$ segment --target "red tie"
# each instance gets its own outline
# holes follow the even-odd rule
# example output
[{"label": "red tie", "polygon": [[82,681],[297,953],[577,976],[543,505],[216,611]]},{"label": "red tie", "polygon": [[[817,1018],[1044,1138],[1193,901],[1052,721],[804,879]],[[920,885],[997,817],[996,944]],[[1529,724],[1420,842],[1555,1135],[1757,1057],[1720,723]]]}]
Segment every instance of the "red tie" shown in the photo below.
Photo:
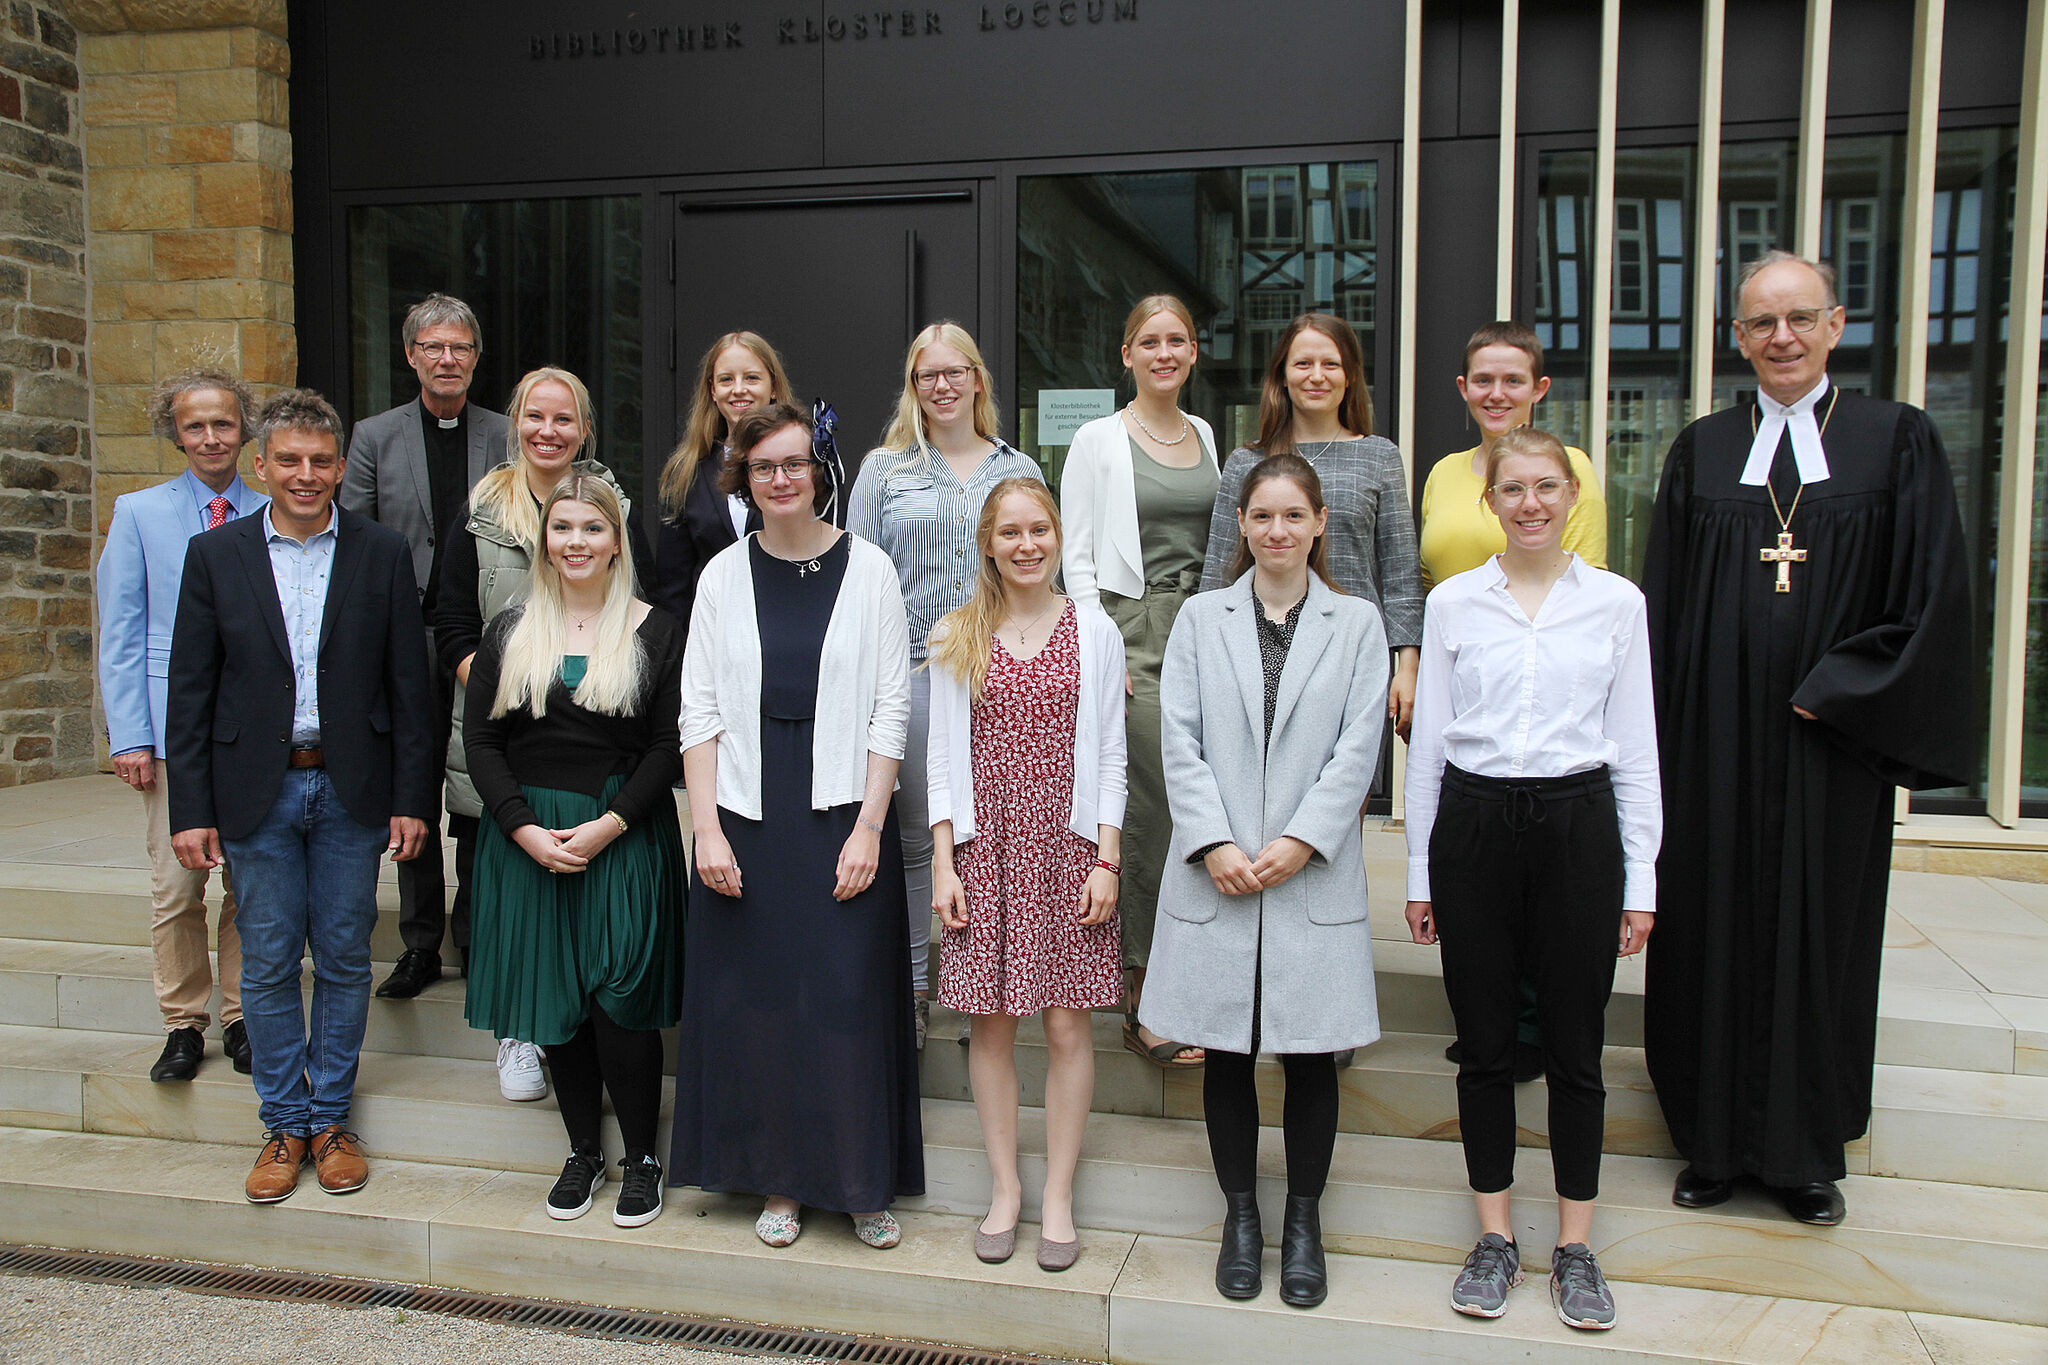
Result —
[{"label": "red tie", "polygon": [[227,519],[231,504],[225,496],[217,496],[207,504],[208,518],[206,530],[221,527]]}]

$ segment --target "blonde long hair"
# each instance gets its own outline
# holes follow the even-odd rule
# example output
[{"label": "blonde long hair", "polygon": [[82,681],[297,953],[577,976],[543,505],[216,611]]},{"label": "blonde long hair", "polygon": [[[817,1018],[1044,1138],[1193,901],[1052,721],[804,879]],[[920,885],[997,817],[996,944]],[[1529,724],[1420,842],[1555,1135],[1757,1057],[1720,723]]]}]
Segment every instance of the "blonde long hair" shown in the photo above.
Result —
[{"label": "blonde long hair", "polygon": [[944,320],[930,324],[918,333],[908,349],[904,362],[903,387],[896,412],[883,434],[878,450],[902,455],[901,464],[922,466],[930,459],[921,407],[914,377],[922,352],[935,345],[945,345],[961,352],[980,381],[972,412],[975,433],[991,443],[1000,440],[1000,411],[994,395],[992,377],[972,336],[957,323]]},{"label": "blonde long hair", "polygon": [[1007,609],[1005,585],[992,553],[993,536],[1002,501],[1013,492],[1028,495],[1040,505],[1053,528],[1056,542],[1048,553],[1056,563],[1064,537],[1057,502],[1045,484],[1034,477],[1014,476],[999,481],[988,493],[976,527],[976,543],[981,559],[974,592],[968,601],[942,618],[930,632],[927,664],[942,667],[968,685],[972,698],[979,700],[989,667],[993,637]]},{"label": "blonde long hair", "polygon": [[663,511],[672,516],[680,510],[700,464],[713,453],[714,448],[730,439],[725,416],[714,400],[712,387],[718,358],[727,350],[737,346],[751,352],[766,372],[770,383],[768,402],[794,403],[791,386],[778,353],[765,338],[749,330],[736,330],[720,336],[703,355],[684,436],[665,463],[658,488]]},{"label": "blonde long hair", "polygon": [[517,496],[527,489],[527,461],[519,432],[520,416],[536,387],[545,382],[558,382],[570,391],[582,423],[581,441],[571,460],[584,458],[594,435],[594,409],[587,387],[573,374],[557,367],[542,367],[528,372],[515,388],[508,409],[507,460],[480,479],[471,494],[471,505],[474,512],[494,514],[496,520],[514,533],[533,558],[539,561],[543,520],[531,496]]},{"label": "blonde long hair", "polygon": [[[607,478],[586,474],[566,477],[550,494],[540,516],[543,529],[557,506],[573,502],[595,508],[609,524],[615,537],[615,554],[608,574],[604,602],[594,623],[594,642],[586,658],[586,672],[572,697],[585,710],[614,716],[629,714],[639,698],[647,663],[632,622],[636,585],[621,500]],[[537,718],[545,715],[547,698],[567,649],[568,627],[560,571],[546,551],[544,538],[532,562],[530,593],[507,639],[491,716],[495,718],[523,708]]]}]

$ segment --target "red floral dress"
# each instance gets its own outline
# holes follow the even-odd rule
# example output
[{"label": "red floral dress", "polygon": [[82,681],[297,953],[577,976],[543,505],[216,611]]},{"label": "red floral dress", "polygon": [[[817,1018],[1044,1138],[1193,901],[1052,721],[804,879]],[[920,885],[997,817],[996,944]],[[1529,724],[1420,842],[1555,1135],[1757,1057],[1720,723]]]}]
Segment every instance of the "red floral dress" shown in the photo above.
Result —
[{"label": "red floral dress", "polygon": [[1018,660],[997,639],[981,697],[971,707],[970,738],[976,833],[954,856],[969,907],[967,928],[943,930],[939,1003],[967,1014],[1027,1016],[1050,1007],[1084,1009],[1113,1007],[1121,1001],[1120,931],[1115,915],[1099,926],[1081,926],[1082,893],[1099,850],[1068,827],[1074,786],[1074,739],[1081,684],[1077,619],[1070,601],[1046,645],[1029,660]]}]

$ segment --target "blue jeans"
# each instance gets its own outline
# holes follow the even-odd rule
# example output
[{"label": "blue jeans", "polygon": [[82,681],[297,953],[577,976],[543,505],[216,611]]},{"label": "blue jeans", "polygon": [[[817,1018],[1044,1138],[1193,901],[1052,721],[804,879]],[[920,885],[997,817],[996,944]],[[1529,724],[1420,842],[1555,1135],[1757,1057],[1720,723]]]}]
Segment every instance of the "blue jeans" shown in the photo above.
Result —
[{"label": "blue jeans", "polygon": [[[389,843],[389,826],[362,825],[344,809],[323,769],[288,770],[273,809],[249,836],[222,842],[234,873],[242,943],[242,1008],[253,1059],[253,1077],[262,1123],[271,1131],[307,1135],[348,1119],[365,1027],[372,978],[370,940],[377,916],[376,891],[380,857]],[[310,1023],[302,1011],[301,960],[309,946],[315,964]]]}]

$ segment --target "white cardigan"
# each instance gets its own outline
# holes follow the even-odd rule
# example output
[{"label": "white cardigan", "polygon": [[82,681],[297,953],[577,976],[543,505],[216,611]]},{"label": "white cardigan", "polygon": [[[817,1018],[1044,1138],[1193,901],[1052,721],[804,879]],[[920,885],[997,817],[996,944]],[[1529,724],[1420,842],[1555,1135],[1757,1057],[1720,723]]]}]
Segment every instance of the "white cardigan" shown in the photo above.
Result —
[{"label": "white cardigan", "polygon": [[[822,643],[814,726],[812,807],[821,810],[862,801],[865,794],[869,752],[900,760],[905,751],[909,709],[909,645],[904,604],[894,565],[881,549],[850,534],[849,564]],[[682,750],[717,738],[717,804],[743,818],[762,820],[760,728],[761,649],[749,556],[750,535],[721,551],[708,562],[699,579],[684,658],[680,729]]]},{"label": "white cardigan", "polygon": [[[1063,551],[1063,582],[1068,593],[1083,603],[1098,607],[1101,589],[1136,599],[1144,595],[1144,573],[1129,434],[1118,412],[1088,422],[1076,432],[1061,473],[1060,486]],[[1219,467],[1211,428],[1201,417],[1187,416],[1212,471]]]},{"label": "white cardigan", "polygon": [[[1121,632],[1099,608],[1076,601],[1081,679],[1074,740],[1074,785],[1068,828],[1091,844],[1099,840],[1100,826],[1122,827],[1126,803],[1125,654]],[[970,741],[971,699],[965,682],[933,662],[927,763],[929,816],[932,825],[951,820],[956,846],[971,840],[976,830]]]}]

